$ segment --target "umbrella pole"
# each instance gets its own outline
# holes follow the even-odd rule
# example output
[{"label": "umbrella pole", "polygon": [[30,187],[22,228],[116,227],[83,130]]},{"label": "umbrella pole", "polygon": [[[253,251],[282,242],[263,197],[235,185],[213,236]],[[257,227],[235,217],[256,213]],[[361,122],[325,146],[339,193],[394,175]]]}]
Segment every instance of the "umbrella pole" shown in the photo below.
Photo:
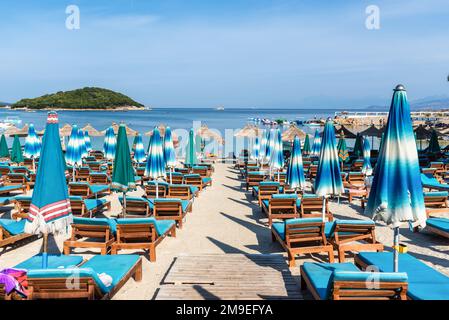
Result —
[{"label": "umbrella pole", "polygon": [[327,197],[323,196],[323,200],[322,213],[322,221],[325,222],[326,212],[325,213],[326,209],[325,211],[326,207],[325,209],[326,205],[326,198]]},{"label": "umbrella pole", "polygon": [[47,255],[48,249],[48,233],[44,233],[43,236],[43,244],[42,261],[42,269],[47,269],[48,263],[48,253]]},{"label": "umbrella pole", "polygon": [[172,172],[173,168],[171,166],[170,168],[170,184],[172,184]]},{"label": "umbrella pole", "polygon": [[398,262],[399,256],[398,258],[399,246],[399,227],[395,227],[394,230],[394,263],[393,268],[394,266],[394,272],[398,272]]},{"label": "umbrella pole", "polygon": [[33,156],[32,158],[32,165],[33,171],[35,174],[35,160]]},{"label": "umbrella pole", "polygon": [[76,168],[76,164],[73,165],[72,175],[73,177],[72,176],[72,181],[75,182],[75,178]]},{"label": "umbrella pole", "polygon": [[158,197],[158,179],[156,179],[156,200]]},{"label": "umbrella pole", "polygon": [[126,192],[123,192],[123,202],[122,215],[124,219],[126,215]]}]

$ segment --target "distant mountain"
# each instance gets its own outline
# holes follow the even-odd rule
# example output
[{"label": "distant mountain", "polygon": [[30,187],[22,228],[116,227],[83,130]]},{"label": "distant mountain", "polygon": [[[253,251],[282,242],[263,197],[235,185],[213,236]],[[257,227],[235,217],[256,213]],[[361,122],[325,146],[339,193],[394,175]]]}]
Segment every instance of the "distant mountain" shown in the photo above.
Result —
[{"label": "distant mountain", "polygon": [[[431,97],[427,97],[411,101],[410,102],[410,107],[412,111],[427,110],[432,110],[449,109],[449,96],[433,96]],[[390,106],[372,105],[362,108],[369,110],[383,110],[388,111]]]},{"label": "distant mountain", "polygon": [[85,88],[68,91],[60,91],[56,93],[44,95],[40,97],[29,99],[23,99],[17,102],[12,105],[13,108],[44,109],[116,109],[143,108],[144,106],[123,94],[106,89],[94,87],[85,87]]},{"label": "distant mountain", "polygon": [[7,106],[7,105],[11,105],[11,103],[5,102],[1,102],[0,100],[0,107]]}]

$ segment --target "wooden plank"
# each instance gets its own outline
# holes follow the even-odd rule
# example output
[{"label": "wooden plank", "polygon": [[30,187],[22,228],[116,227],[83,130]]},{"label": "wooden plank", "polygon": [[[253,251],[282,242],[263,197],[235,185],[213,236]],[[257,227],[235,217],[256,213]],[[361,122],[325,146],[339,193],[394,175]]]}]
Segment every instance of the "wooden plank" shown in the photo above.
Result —
[{"label": "wooden plank", "polygon": [[184,299],[222,299],[226,300],[251,299],[303,299],[297,280],[291,273],[283,255],[266,255],[262,254],[254,255],[230,254],[221,255],[207,254],[205,255],[181,256],[176,259],[164,279],[156,297],[157,300]]}]

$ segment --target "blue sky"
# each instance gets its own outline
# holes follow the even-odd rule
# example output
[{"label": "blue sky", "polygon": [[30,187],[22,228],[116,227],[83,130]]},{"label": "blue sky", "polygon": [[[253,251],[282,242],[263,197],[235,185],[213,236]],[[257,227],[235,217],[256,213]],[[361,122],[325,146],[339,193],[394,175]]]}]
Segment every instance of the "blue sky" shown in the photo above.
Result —
[{"label": "blue sky", "polygon": [[[449,83],[445,80],[449,71],[449,5],[447,0],[323,1],[255,0],[103,0],[64,1],[60,0],[20,1],[5,0],[0,2],[0,36],[2,43],[0,54],[0,101],[14,102],[18,99],[86,86],[106,87],[129,95],[138,101],[154,107],[211,107],[222,104],[228,107],[350,107],[389,104],[392,88],[398,83],[405,83],[411,100],[431,96],[449,94]],[[365,26],[365,8],[373,3],[380,8],[380,30],[368,30]],[[74,4],[80,8],[80,29],[70,31],[65,28],[66,6]]]}]

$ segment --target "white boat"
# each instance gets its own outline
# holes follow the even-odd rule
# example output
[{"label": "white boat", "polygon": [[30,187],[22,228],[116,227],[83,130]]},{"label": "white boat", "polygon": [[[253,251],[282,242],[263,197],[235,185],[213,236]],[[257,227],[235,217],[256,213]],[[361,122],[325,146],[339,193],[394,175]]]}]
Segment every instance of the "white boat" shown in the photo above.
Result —
[{"label": "white boat", "polygon": [[224,106],[217,106],[219,107],[215,108],[215,110],[220,111],[224,111],[225,110]]},{"label": "white boat", "polygon": [[19,117],[15,116],[7,116],[3,122],[3,123],[7,123],[13,125],[21,125],[22,121]]}]

